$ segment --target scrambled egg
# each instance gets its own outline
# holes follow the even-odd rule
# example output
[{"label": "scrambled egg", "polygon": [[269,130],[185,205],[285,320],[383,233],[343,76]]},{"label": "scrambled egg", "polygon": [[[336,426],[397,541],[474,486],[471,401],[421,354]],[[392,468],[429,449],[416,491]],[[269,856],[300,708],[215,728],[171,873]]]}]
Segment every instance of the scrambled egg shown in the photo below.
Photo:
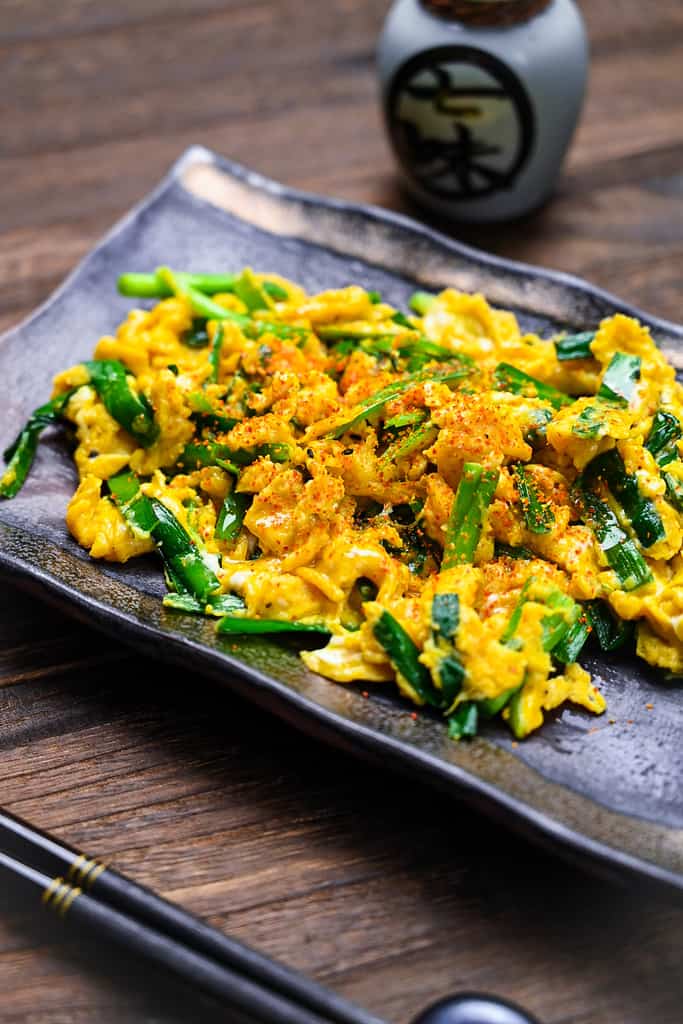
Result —
[{"label": "scrambled egg", "polygon": [[[459,721],[453,735],[469,734],[457,709],[502,714],[519,738],[540,727],[547,712],[569,701],[599,715],[606,702],[570,654],[561,661],[547,636],[555,630],[592,632],[581,602],[600,603],[601,613],[637,625],[637,654],[654,665],[683,674],[683,573],[681,515],[675,496],[683,489],[683,464],[676,437],[664,464],[647,448],[657,411],[682,419],[683,392],[646,328],[621,314],[603,321],[581,357],[562,360],[557,341],[522,333],[512,313],[493,309],[482,296],[443,291],[417,315],[406,316],[356,285],[310,296],[294,283],[269,275],[253,275],[257,285],[273,281],[285,296],[252,313],[233,293],[213,296],[221,307],[267,326],[254,335],[232,320],[208,319],[205,344],[189,344],[194,310],[183,295],[162,300],[151,311],[133,310],[114,336],[101,338],[93,358],[121,361],[136,392],[147,397],[160,430],[154,443],[143,448],[117,423],[78,366],[56,377],[55,396],[73,390],[64,412],[75,428],[79,485],[66,513],[69,530],[93,557],[122,562],[155,549],[154,539],[131,525],[107,490],[106,480],[127,467],[140,478],[141,492],[168,507],[193,542],[213,558],[221,592],[242,597],[245,618],[325,625],[330,635],[327,645],[301,654],[310,669],[338,682],[394,682],[416,704],[434,703]],[[475,463],[491,482],[492,492],[478,523],[471,556],[445,557],[450,544],[456,551],[463,538],[448,536],[457,520],[454,508],[465,469]],[[577,488],[589,487],[612,518],[609,538],[586,511]],[[239,498],[243,516],[228,539],[217,536],[216,525],[225,501]],[[435,598],[457,596],[457,620],[448,636],[435,625]],[[617,459],[632,490],[623,494],[606,469],[593,480],[590,468],[606,456]],[[381,637],[387,613],[412,657],[412,670]],[[641,571],[637,587],[625,580],[617,552],[635,552]],[[621,395],[609,369],[629,357],[631,390]],[[657,536],[646,546],[633,506],[657,518]],[[506,380],[500,364],[523,372]],[[557,593],[568,602],[552,613]]]}]

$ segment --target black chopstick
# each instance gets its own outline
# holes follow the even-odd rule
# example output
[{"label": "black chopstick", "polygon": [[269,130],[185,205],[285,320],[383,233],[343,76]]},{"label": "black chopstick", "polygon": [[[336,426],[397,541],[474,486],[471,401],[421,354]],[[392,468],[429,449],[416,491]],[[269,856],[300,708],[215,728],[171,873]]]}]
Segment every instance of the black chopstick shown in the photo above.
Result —
[{"label": "black chopstick", "polygon": [[28,893],[40,895],[44,904],[75,923],[90,926],[105,936],[124,943],[128,949],[148,957],[233,1006],[272,1024],[383,1024],[378,1018],[301,975],[208,926],[199,919],[101,863],[66,846],[53,837],[5,811],[0,811],[0,868],[21,881]]},{"label": "black chopstick", "polygon": [[73,925],[125,946],[127,951],[149,959],[229,1006],[267,1024],[327,1024],[326,1019],[237,973],[227,967],[84,893],[78,888],[48,876],[26,864],[0,852],[0,870],[20,882],[28,893],[41,898],[43,903],[63,917],[68,917]]}]

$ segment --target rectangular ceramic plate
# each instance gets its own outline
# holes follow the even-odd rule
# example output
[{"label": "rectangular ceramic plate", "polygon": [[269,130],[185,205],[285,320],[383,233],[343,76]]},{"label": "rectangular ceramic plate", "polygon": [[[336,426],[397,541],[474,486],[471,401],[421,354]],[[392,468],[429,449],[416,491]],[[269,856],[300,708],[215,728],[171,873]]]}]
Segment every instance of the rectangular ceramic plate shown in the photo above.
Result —
[{"label": "rectangular ceramic plate", "polygon": [[[55,434],[42,444],[30,479],[17,499],[0,503],[0,571],[88,622],[158,657],[189,665],[305,730],[360,755],[373,758],[441,786],[539,840],[604,873],[665,884],[680,894],[683,890],[682,710],[680,687],[641,663],[593,658],[586,663],[608,699],[608,714],[599,719],[568,707],[525,742],[514,746],[504,726],[494,726],[472,743],[449,742],[443,720],[427,711],[412,719],[413,708],[379,685],[364,699],[360,687],[345,687],[308,673],[291,641],[218,639],[213,622],[163,609],[160,598],[164,588],[158,564],[152,559],[117,567],[94,562],[68,536],[63,513],[75,485],[75,471],[62,438]],[[294,192],[196,147],[182,157],[156,191],[114,228],[41,309],[0,343],[0,443],[8,444],[33,408],[48,398],[54,373],[89,356],[98,338],[116,327],[133,303],[116,294],[116,277],[123,271],[148,271],[163,263],[190,271],[233,270],[245,265],[286,275],[313,291],[359,282],[402,309],[415,287],[437,290],[446,286],[484,293],[491,302],[516,311],[523,326],[548,335],[561,329],[583,331],[617,310],[640,316],[673,361],[681,364],[683,329],[647,316],[577,279],[501,260],[470,250],[398,215]]]}]

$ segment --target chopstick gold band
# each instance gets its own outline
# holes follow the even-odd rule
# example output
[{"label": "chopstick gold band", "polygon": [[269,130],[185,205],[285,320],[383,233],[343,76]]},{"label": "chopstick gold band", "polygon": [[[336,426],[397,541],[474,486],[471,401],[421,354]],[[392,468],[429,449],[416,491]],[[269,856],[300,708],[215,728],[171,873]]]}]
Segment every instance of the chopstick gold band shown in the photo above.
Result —
[{"label": "chopstick gold band", "polygon": [[66,877],[67,881],[75,883],[88,891],[95,881],[102,873],[106,869],[106,865],[98,860],[89,858],[82,854],[79,854],[69,867]]},{"label": "chopstick gold band", "polygon": [[58,877],[51,880],[50,884],[46,887],[42,895],[42,899],[43,905],[55,911],[61,916],[65,916],[75,899],[82,894],[82,890],[79,886],[74,887],[64,881],[63,877]]}]

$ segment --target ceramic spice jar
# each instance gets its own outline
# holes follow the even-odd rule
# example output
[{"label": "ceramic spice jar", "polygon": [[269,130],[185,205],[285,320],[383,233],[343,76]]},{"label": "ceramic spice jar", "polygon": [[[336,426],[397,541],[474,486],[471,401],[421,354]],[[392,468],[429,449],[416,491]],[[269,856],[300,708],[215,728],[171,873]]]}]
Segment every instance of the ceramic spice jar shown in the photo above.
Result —
[{"label": "ceramic spice jar", "polygon": [[388,13],[378,44],[378,67],[388,135],[408,186],[420,203],[452,220],[489,222],[513,218],[540,206],[552,192],[582,107],[588,64],[588,46],[582,16],[573,0],[396,0]]}]

